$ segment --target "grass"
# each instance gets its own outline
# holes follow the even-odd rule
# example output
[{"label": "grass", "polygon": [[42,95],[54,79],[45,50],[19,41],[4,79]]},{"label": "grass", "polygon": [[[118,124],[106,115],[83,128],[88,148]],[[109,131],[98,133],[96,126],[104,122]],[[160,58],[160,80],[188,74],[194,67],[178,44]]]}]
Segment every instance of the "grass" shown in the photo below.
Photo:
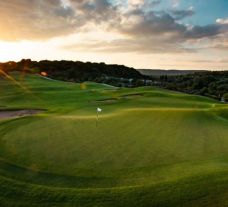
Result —
[{"label": "grass", "polygon": [[[22,87],[5,80],[0,80],[0,110],[11,109],[47,109],[42,114],[21,118],[0,120],[0,200],[1,206],[112,206],[227,206],[228,182],[228,106],[211,99],[150,87],[134,88],[136,89],[118,88],[89,82],[84,85],[47,80],[39,76],[29,75],[22,77],[17,74],[13,75]],[[99,116],[99,122],[96,126],[96,106],[104,110]]]}]

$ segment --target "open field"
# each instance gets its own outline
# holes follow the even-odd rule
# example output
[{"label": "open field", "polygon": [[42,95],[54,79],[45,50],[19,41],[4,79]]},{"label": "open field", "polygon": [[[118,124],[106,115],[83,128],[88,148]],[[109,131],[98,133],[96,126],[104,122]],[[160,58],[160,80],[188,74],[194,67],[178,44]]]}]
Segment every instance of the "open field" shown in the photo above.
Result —
[{"label": "open field", "polygon": [[[4,117],[0,119],[0,206],[21,206],[25,207],[52,206],[58,207],[87,206],[105,207],[112,206],[146,206],[228,206],[228,106],[208,98],[196,96],[150,87],[128,89],[93,83],[76,84],[44,79],[40,76],[30,75],[23,77],[16,75],[17,82],[0,79],[0,111],[34,109],[45,110],[38,114],[24,117]],[[99,115],[99,120],[96,124],[96,107],[104,109]]]}]

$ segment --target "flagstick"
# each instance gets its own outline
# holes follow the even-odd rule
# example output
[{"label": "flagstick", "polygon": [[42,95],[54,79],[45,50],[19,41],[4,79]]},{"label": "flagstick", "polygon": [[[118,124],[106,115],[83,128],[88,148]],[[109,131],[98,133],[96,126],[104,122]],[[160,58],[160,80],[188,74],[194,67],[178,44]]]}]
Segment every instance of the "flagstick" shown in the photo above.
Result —
[{"label": "flagstick", "polygon": [[98,125],[99,117],[99,113],[103,110],[101,108],[97,108],[97,112],[96,123],[96,128]]},{"label": "flagstick", "polygon": [[98,125],[98,110],[97,112],[97,116],[96,123],[96,128]]}]

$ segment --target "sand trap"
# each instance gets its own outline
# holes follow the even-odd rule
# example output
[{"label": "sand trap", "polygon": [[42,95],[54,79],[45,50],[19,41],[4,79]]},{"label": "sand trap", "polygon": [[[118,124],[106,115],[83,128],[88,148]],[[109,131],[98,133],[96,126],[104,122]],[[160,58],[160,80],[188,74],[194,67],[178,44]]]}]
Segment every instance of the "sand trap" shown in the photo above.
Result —
[{"label": "sand trap", "polygon": [[44,110],[27,109],[26,109],[22,109],[24,110],[5,110],[0,111],[0,119],[16,118],[21,117],[29,116],[41,113],[42,112],[44,112]]},{"label": "sand trap", "polygon": [[112,104],[110,103],[115,103],[119,100],[116,98],[107,98],[109,99],[104,99],[92,101],[92,103],[107,103]]},{"label": "sand trap", "polygon": [[141,93],[137,93],[133,94],[128,94],[122,95],[117,98],[111,98],[103,99],[92,101],[90,102],[93,103],[97,103],[110,104],[115,103],[120,100],[123,99],[130,99],[142,97],[144,95]]}]

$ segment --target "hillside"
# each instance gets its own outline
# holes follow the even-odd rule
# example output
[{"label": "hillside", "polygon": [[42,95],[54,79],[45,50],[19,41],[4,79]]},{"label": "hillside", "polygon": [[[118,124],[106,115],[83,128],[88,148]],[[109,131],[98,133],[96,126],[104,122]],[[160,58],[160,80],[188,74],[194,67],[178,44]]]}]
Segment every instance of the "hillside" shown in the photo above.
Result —
[{"label": "hillside", "polygon": [[29,59],[24,59],[18,62],[12,62],[0,63],[0,69],[6,72],[18,71],[26,73],[30,73],[37,74],[45,73],[45,76],[54,79],[73,82],[78,82],[80,83],[86,81],[91,81],[100,83],[104,83],[116,86],[123,86],[130,87],[143,86],[146,79],[150,78],[143,75],[133,68],[130,68],[123,65],[110,65],[103,63],[97,63],[74,61],[68,61],[64,60],[60,61],[51,61],[47,60],[37,61],[33,61]]},{"label": "hillside", "polygon": [[87,81],[106,84],[118,87],[127,87],[129,88],[147,86],[154,86],[187,93],[191,94],[207,96],[221,101],[228,102],[228,71],[216,71],[172,70],[138,70],[121,65],[110,65],[103,63],[97,63],[73,61],[54,61],[44,60],[39,62],[28,59],[24,59],[19,62],[12,62],[0,63],[0,69],[8,73],[16,71],[33,74],[40,74],[47,78],[64,81],[79,83]]},{"label": "hillside", "polygon": [[[228,186],[228,107],[212,99],[165,90],[154,87],[128,88],[121,88],[90,82],[81,84],[50,80],[37,75],[28,75],[14,74],[11,78],[0,79],[1,96],[0,101],[0,112],[21,109],[44,109],[39,113],[31,116],[0,119],[0,202],[2,207],[21,206],[25,207],[52,206],[58,207],[87,206],[124,206],[146,206],[227,206]],[[97,106],[103,109],[97,123],[96,112]]]}]

